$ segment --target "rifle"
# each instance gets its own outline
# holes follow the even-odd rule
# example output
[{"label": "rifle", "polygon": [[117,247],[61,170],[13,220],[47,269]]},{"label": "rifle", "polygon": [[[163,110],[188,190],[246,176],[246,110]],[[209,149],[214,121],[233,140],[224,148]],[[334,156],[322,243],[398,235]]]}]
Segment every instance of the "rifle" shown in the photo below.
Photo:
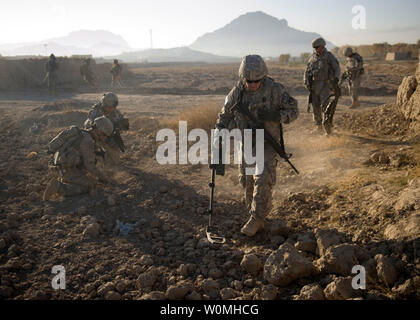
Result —
[{"label": "rifle", "polygon": [[312,87],[313,77],[311,73],[309,71],[307,74],[307,82],[309,93],[307,108],[307,113],[310,113],[312,101],[313,101],[312,92]]},{"label": "rifle", "polygon": [[343,81],[349,80],[349,74],[346,70],[341,76],[339,83],[339,87],[340,86],[345,82]]},{"label": "rifle", "polygon": [[299,172],[295,167],[289,160],[292,156],[292,154],[286,154],[284,146],[283,136],[283,132],[281,122],[280,123],[280,146],[265,127],[263,123],[259,122],[249,110],[248,108],[240,103],[242,101],[238,101],[231,109],[237,108],[239,112],[246,115],[254,124],[255,128],[260,128],[264,130],[264,139],[268,142],[284,161],[288,163],[297,174],[299,174]]},{"label": "rifle", "polygon": [[121,131],[126,130],[124,131],[129,130],[129,122],[127,118],[122,118],[118,120],[118,121],[114,123],[114,130],[110,138],[110,144],[112,144],[117,145],[122,152],[125,152],[125,145],[121,137]]},{"label": "rifle", "polygon": [[125,145],[121,137],[120,132],[119,130],[114,130],[110,138],[108,139],[110,140],[109,143],[111,145],[117,145],[122,152],[125,152]]}]

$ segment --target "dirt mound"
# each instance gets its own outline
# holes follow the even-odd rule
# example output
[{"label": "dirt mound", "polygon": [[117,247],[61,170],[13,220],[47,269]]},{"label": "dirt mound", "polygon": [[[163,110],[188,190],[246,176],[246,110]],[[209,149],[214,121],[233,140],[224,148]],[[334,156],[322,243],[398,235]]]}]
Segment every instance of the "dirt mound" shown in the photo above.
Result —
[{"label": "dirt mound", "polygon": [[414,121],[411,126],[415,131],[420,132],[420,69],[420,62],[415,75],[405,77],[402,82],[398,90],[397,100],[397,104],[399,109],[406,119]]},{"label": "dirt mound", "polygon": [[360,133],[367,134],[374,137],[377,136],[386,136],[391,135],[402,136],[409,133],[410,125],[410,121],[406,119],[400,111],[397,105],[393,103],[389,104],[386,104],[372,110],[367,110],[352,112],[345,112],[335,120],[336,126],[345,130],[348,130],[354,133]]}]

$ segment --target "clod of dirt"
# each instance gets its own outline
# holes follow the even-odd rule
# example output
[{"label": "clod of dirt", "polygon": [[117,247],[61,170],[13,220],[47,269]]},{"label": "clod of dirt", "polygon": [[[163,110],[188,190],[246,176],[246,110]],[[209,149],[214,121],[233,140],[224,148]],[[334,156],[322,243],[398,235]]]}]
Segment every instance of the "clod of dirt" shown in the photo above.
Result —
[{"label": "clod of dirt", "polygon": [[297,250],[312,253],[314,254],[316,252],[317,244],[313,233],[311,232],[306,232],[308,233],[301,234],[299,235],[296,244],[295,242],[295,247]]},{"label": "clod of dirt", "polygon": [[254,254],[245,254],[242,259],[241,263],[240,264],[241,267],[244,271],[253,275],[257,275],[263,268],[263,265],[260,259]]},{"label": "clod of dirt", "polygon": [[139,260],[139,263],[145,266],[149,266],[153,265],[153,257],[150,255],[142,255]]},{"label": "clod of dirt", "polygon": [[335,229],[317,229],[319,228],[315,229],[315,235],[317,240],[318,250],[318,251],[321,256],[325,254],[326,250],[331,246],[346,242],[347,239],[345,234],[339,232]]},{"label": "clod of dirt", "polygon": [[402,239],[418,239],[420,235],[420,215],[415,212],[407,217],[400,220],[393,224],[389,224],[386,228],[384,232],[384,237],[389,240]]},{"label": "clod of dirt", "polygon": [[209,279],[205,279],[201,285],[201,290],[210,297],[210,298],[215,299],[219,296],[219,292],[220,286],[219,282],[210,278]]},{"label": "clod of dirt", "polygon": [[351,284],[352,282],[352,277],[339,277],[329,284],[327,286],[324,290],[324,293],[327,300],[344,300],[353,298],[357,297],[357,292],[353,289]]},{"label": "clod of dirt", "polygon": [[195,291],[192,292],[185,297],[186,300],[202,300],[201,295]]},{"label": "clod of dirt", "polygon": [[315,283],[311,284],[310,284],[303,287],[302,288],[299,295],[294,297],[295,300],[325,300],[325,298],[323,290],[319,284]]},{"label": "clod of dirt", "polygon": [[139,275],[139,276],[137,279],[137,285],[139,289],[145,288],[149,288],[153,287],[153,286],[157,280],[157,272],[153,266],[150,270]]},{"label": "clod of dirt", "polygon": [[220,269],[216,268],[211,268],[208,273],[208,276],[214,279],[218,279],[223,277],[224,274]]},{"label": "clod of dirt", "polygon": [[378,278],[383,282],[390,288],[392,288],[393,284],[394,284],[398,277],[399,273],[398,269],[395,266],[395,262],[392,258],[385,256],[381,254],[379,254],[375,256],[377,267],[376,267]]},{"label": "clod of dirt", "polygon": [[341,275],[345,276],[350,275],[352,270],[353,266],[358,265],[358,260],[356,255],[356,251],[360,249],[356,246],[351,244],[341,244],[333,247],[328,248],[321,258],[314,262],[319,271],[323,273],[332,273]]},{"label": "clod of dirt", "polygon": [[168,287],[166,291],[166,294],[169,300],[179,300],[184,299],[184,298],[190,290],[189,289],[186,285],[182,284],[176,284],[178,285],[173,285]]},{"label": "clod of dirt", "polygon": [[130,286],[130,281],[122,279],[123,280],[118,281],[115,287],[115,288],[118,292],[122,294],[126,292],[128,287]]},{"label": "clod of dirt", "polygon": [[121,300],[121,296],[118,292],[112,291],[107,292],[104,296],[105,300]]},{"label": "clod of dirt", "polygon": [[109,292],[114,290],[115,288],[115,286],[113,282],[108,282],[100,286],[97,290],[97,294],[100,296],[105,296],[105,294]]},{"label": "clod of dirt", "polygon": [[411,180],[410,182],[408,186],[408,187],[401,191],[401,192],[398,197],[398,199],[394,206],[395,210],[399,211],[400,210],[416,210],[420,209],[420,185],[419,187],[420,179],[418,178]]},{"label": "clod of dirt", "polygon": [[389,152],[381,151],[375,151],[370,155],[368,160],[363,163],[366,165],[374,166],[378,166],[382,167],[385,166],[395,168],[400,168],[406,166],[414,167],[417,163],[412,154],[405,148],[401,148],[396,151]]},{"label": "clod of dirt", "polygon": [[275,300],[277,296],[278,292],[278,288],[275,286],[271,284],[267,284],[269,285],[264,285],[261,292],[260,297],[263,300]]},{"label": "clod of dirt", "polygon": [[98,223],[90,223],[92,224],[88,224],[83,232],[83,237],[87,239],[94,239],[98,237],[100,232],[100,227]]},{"label": "clod of dirt", "polygon": [[225,300],[229,299],[233,299],[237,297],[237,294],[235,290],[231,288],[222,288],[224,289],[220,290],[220,295],[221,299]]},{"label": "clod of dirt", "polygon": [[307,260],[302,256],[298,252],[291,244],[285,243],[279,247],[279,249],[273,252],[266,261],[264,267],[264,279],[276,286],[286,286],[296,279],[307,277],[315,273],[315,269],[312,263]]},{"label": "clod of dirt", "polygon": [[139,299],[143,300],[166,300],[167,298],[166,294],[164,292],[158,291],[153,291],[144,295]]}]

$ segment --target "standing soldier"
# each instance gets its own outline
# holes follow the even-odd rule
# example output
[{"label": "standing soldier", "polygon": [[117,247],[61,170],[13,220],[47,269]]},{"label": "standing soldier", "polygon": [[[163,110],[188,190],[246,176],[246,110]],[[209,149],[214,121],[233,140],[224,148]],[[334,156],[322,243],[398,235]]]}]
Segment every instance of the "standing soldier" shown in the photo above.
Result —
[{"label": "standing soldier", "polygon": [[57,78],[56,72],[58,69],[58,64],[56,60],[55,54],[51,54],[48,61],[46,63],[45,67],[46,75],[44,80],[44,84],[46,80],[49,91],[55,89]]},{"label": "standing soldier", "polygon": [[[247,107],[257,120],[264,124],[269,133],[279,141],[281,132],[281,122],[289,123],[297,118],[298,114],[297,101],[287,93],[284,86],[269,77],[267,67],[260,55],[248,55],[243,58],[239,70],[239,80],[227,96],[216,125],[216,130],[238,128],[242,131],[256,126],[251,119],[236,108],[237,104]],[[243,160],[240,169],[239,180],[245,191],[245,201],[250,217],[240,232],[250,237],[263,230],[265,224],[264,220],[272,206],[272,189],[276,182],[276,168],[279,156],[269,143],[264,143],[264,169],[262,173],[253,175],[245,175],[245,164]],[[256,147],[254,144],[253,153],[255,154]]]},{"label": "standing soldier", "polygon": [[[341,95],[340,90],[338,85],[340,76],[340,68],[338,60],[325,48],[326,44],[325,40],[322,38],[318,38],[312,41],[312,47],[314,48],[314,52],[309,59],[306,70],[304,74],[304,84],[308,90],[310,95],[310,100],[313,107],[313,115],[314,121],[317,127],[315,131],[322,132],[322,127],[323,125],[327,135],[331,133],[333,117],[339,96]],[[328,103],[330,97],[330,91],[333,91],[335,98]]]},{"label": "standing soldier", "polygon": [[104,154],[105,162],[112,164],[118,164],[120,151],[125,152],[125,147],[120,133],[129,129],[129,120],[123,117],[123,116],[117,108],[119,102],[117,95],[111,92],[103,94],[101,101],[94,105],[88,116],[84,124],[85,129],[91,128],[96,118],[102,116],[107,117],[113,124],[114,129],[106,144],[100,146],[105,153]]},{"label": "standing soldier", "polygon": [[114,59],[114,62],[110,72],[112,75],[112,80],[111,87],[114,88],[117,84],[120,88],[124,87],[122,85],[121,79],[122,67],[119,63],[117,59]]},{"label": "standing soldier", "polygon": [[94,120],[93,127],[88,130],[82,130],[73,126],[63,131],[49,143],[49,153],[54,154],[53,166],[58,170],[61,176],[60,180],[54,178],[49,183],[44,193],[43,198],[44,201],[50,200],[54,194],[58,194],[67,197],[87,193],[94,187],[94,181],[89,178],[88,173],[102,183],[112,183],[112,179],[105,176],[96,166],[95,144],[100,143],[104,143],[113,131],[113,126],[111,121],[105,117],[100,117]]},{"label": "standing soldier", "polygon": [[347,47],[344,52],[344,54],[346,57],[345,71],[342,75],[340,83],[343,83],[346,79],[348,82],[348,86],[352,101],[350,108],[356,108],[360,106],[360,103],[358,99],[359,94],[359,90],[361,82],[362,76],[364,73],[363,63],[363,59],[357,52],[353,52],[352,47]]},{"label": "standing soldier", "polygon": [[91,60],[92,59],[88,58],[84,60],[83,60],[80,68],[80,72],[84,80],[88,83],[93,87],[95,87],[96,86],[95,81],[91,67]]}]

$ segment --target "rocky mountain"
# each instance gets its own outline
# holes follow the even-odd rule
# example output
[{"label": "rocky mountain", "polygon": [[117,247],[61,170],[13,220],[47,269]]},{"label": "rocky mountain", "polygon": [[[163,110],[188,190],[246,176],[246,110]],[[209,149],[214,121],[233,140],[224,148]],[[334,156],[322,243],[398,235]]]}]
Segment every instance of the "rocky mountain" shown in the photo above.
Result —
[{"label": "rocky mountain", "polygon": [[6,44],[0,46],[0,54],[5,55],[48,55],[52,52],[60,56],[68,56],[76,54],[90,54],[94,56],[114,55],[127,51],[132,50],[126,41],[120,36],[108,31],[100,30],[79,30],[81,31],[70,32],[67,36],[44,40],[39,42],[32,43]]},{"label": "rocky mountain", "polygon": [[[260,11],[243,14],[225,26],[213,32],[205,34],[197,39],[194,43],[190,45],[190,48],[219,55],[223,55],[241,57],[245,55],[254,53],[264,56],[271,56],[275,57],[283,53],[288,53],[292,55],[298,55],[303,52],[308,52],[312,51],[311,44],[312,40],[320,35],[313,32],[305,32],[289,27],[288,22],[284,19],[280,20],[274,17]],[[335,47],[332,43],[326,42],[329,49]]]},{"label": "rocky mountain", "polygon": [[212,54],[191,49],[187,47],[176,47],[178,48],[162,49],[149,49],[140,51],[130,52],[126,52],[122,54],[116,56],[108,57],[106,58],[115,58],[120,59],[126,63],[133,62],[145,62],[145,61],[153,63],[160,62],[199,62],[216,63],[233,62],[237,62],[240,60],[234,57],[220,56]]}]

